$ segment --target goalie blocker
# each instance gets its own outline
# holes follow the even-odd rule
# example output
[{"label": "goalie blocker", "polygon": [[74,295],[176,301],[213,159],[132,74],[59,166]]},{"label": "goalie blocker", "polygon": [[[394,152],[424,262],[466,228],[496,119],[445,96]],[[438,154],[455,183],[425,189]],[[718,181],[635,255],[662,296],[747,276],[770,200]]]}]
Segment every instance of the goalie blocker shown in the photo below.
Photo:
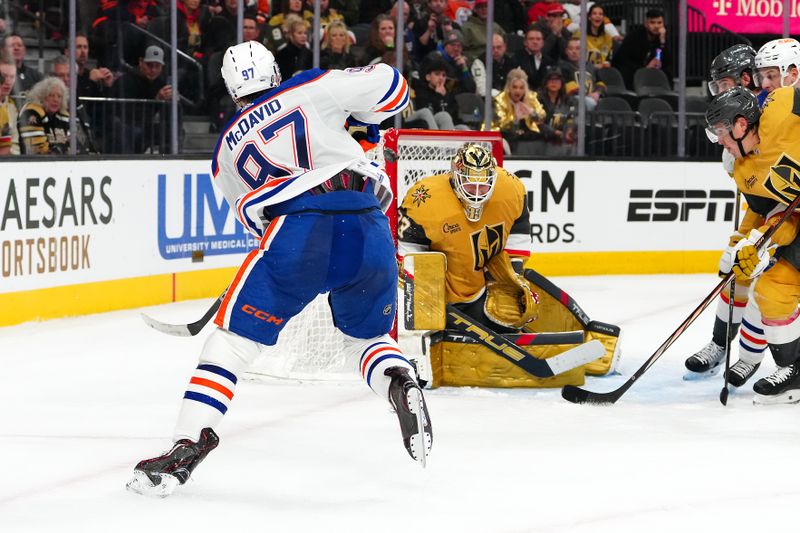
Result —
[{"label": "goalie blocker", "polygon": [[[536,312],[531,312],[529,299],[522,293],[518,317],[512,311],[510,319],[527,321],[530,316],[538,314],[538,319],[527,323],[520,333],[502,335],[500,343],[482,343],[467,334],[454,322],[445,300],[444,276],[446,265],[445,256],[440,253],[431,252],[405,255],[403,262],[404,292],[405,296],[404,323],[407,330],[436,330],[427,336],[430,340],[430,351],[420,365],[431,386],[531,387],[538,388],[583,384],[585,374],[604,375],[613,371],[618,358],[618,340],[620,331],[617,326],[591,320],[575,301],[551,282],[533,270],[526,270],[524,278],[530,292],[537,299]],[[587,364],[567,370],[551,377],[536,377],[506,356],[508,348],[500,345],[508,342],[537,359],[548,359],[581,347],[602,343],[601,357]],[[492,273],[496,283],[490,283],[487,290],[493,291],[502,283],[495,268]],[[504,300],[514,291],[510,286],[502,287]]]}]

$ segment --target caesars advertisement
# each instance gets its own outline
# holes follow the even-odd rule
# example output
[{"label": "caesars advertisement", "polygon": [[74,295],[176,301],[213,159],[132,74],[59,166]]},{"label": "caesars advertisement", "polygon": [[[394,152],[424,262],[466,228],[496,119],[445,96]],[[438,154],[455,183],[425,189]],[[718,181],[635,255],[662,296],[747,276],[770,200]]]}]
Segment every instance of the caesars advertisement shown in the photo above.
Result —
[{"label": "caesars advertisement", "polygon": [[[165,161],[4,162],[0,190],[0,293],[4,293],[186,271],[238,266],[246,252],[259,244],[229,213],[228,205],[214,186],[208,161]],[[732,230],[735,205],[734,185],[718,163],[519,161],[506,161],[505,167],[521,178],[527,187],[535,253],[578,252],[721,250]]]}]

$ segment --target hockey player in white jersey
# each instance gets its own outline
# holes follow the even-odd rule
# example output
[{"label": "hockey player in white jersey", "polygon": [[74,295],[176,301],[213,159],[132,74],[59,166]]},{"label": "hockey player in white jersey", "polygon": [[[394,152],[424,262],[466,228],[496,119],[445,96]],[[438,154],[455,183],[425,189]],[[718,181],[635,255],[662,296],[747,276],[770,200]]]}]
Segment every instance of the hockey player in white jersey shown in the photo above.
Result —
[{"label": "hockey player in white jersey", "polygon": [[319,294],[328,292],[334,325],[345,334],[345,349],[359,361],[359,370],[366,383],[380,397],[387,399],[399,418],[404,445],[413,459],[424,463],[432,443],[431,421],[413,369],[390,334],[396,310],[397,265],[389,222],[383,212],[393,199],[387,176],[379,166],[366,160],[359,144],[344,130],[344,123],[376,124],[404,109],[410,97],[405,79],[393,68],[384,64],[345,70],[309,70],[281,83],[281,76],[272,53],[253,40],[227,49],[221,71],[230,95],[240,109],[220,135],[212,164],[214,179],[242,224],[261,240],[258,248],[249,253],[230,285],[214,322],[219,327],[208,337],[185,393],[173,438],[175,445],[164,455],[138,463],[127,488],[140,493],[165,496],[188,479],[194,469],[219,442],[215,432],[230,404],[239,377],[259,353],[259,344],[274,345],[283,326]]}]

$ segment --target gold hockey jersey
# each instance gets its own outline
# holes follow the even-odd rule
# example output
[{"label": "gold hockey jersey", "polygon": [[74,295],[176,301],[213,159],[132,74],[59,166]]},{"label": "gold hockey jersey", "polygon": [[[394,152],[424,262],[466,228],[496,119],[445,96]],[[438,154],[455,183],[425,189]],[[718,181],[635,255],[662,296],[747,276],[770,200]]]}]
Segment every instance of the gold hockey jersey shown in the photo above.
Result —
[{"label": "gold hockey jersey", "polygon": [[484,268],[490,258],[505,250],[512,257],[526,259],[530,254],[531,244],[529,211],[527,207],[525,187],[516,176],[498,167],[495,188],[491,197],[484,205],[483,214],[478,222],[470,222],[465,215],[464,208],[451,187],[449,173],[430,176],[420,181],[407,192],[400,208],[398,228],[399,252],[400,256],[417,251],[436,251],[444,253],[447,259],[446,284],[446,299],[448,303],[456,303],[473,301],[482,294],[485,285]]},{"label": "gold hockey jersey", "polygon": [[[760,141],[752,153],[735,161],[733,177],[739,190],[744,194],[749,208],[740,230],[745,236],[750,229],[760,226],[773,210],[780,204],[788,205],[800,191],[800,89],[785,86],[770,93],[762,109],[758,130]],[[784,231],[792,229],[793,224],[788,220],[783,229],[772,239],[776,244],[785,245],[792,241],[796,231]]]}]

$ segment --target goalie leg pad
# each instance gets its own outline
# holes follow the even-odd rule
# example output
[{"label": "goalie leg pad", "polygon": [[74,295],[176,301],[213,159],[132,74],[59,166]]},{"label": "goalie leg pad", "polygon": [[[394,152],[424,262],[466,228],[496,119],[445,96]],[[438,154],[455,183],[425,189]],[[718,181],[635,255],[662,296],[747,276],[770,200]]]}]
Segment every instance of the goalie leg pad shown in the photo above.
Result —
[{"label": "goalie leg pad", "polygon": [[380,397],[389,401],[388,393],[391,380],[390,376],[385,375],[386,370],[392,367],[398,367],[408,369],[410,375],[416,382],[417,378],[413,366],[404,355],[396,341],[390,335],[386,334],[381,336],[368,339],[361,339],[344,335],[344,342],[345,356],[347,360],[357,360],[359,364],[358,369],[362,377],[369,387]]},{"label": "goalie leg pad", "polygon": [[597,340],[601,342],[605,349],[605,354],[600,358],[584,366],[587,375],[600,376],[607,375],[614,372],[618,366],[620,357],[620,349],[619,345],[620,327],[596,321],[590,322],[585,331],[586,341]]},{"label": "goalie leg pad", "polygon": [[217,328],[207,339],[199,359],[199,363],[192,376],[186,390],[172,440],[188,439],[197,442],[204,427],[214,429],[218,426],[231,403],[238,377],[255,359],[259,354],[258,343],[225,330]]},{"label": "goalie leg pad", "polygon": [[437,330],[444,329],[446,322],[445,277],[446,259],[444,254],[436,252],[409,254],[403,257],[404,295],[404,325],[407,330]]},{"label": "goalie leg pad", "polygon": [[[558,388],[568,384],[579,386],[583,384],[585,373],[584,366],[578,367],[549,378],[537,378],[473,340],[451,332],[439,332],[431,338],[431,363],[433,378],[433,387],[446,386],[464,386],[510,388]],[[537,334],[536,341],[544,344],[521,344],[533,335],[519,335],[518,346],[535,357],[544,359],[555,356],[581,344],[583,340],[583,332],[567,332],[569,333]]]}]

